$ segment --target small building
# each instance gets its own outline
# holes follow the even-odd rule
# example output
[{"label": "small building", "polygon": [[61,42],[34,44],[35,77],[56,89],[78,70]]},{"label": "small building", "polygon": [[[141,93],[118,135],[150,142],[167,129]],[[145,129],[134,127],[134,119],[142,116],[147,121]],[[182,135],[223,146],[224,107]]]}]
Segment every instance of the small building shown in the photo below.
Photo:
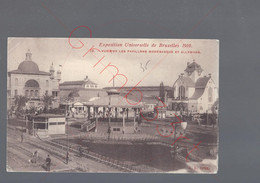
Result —
[{"label": "small building", "polygon": [[98,84],[97,84],[89,79],[87,75],[83,80],[73,81],[66,81],[62,83],[60,83],[60,86],[59,84],[61,90],[68,89],[91,89],[98,88]]},{"label": "small building", "polygon": [[65,132],[66,120],[64,115],[48,114],[39,114],[41,115],[37,115],[33,116],[32,121],[32,131],[34,136],[45,137],[50,135],[61,134],[65,134]]},{"label": "small building", "polygon": [[191,63],[187,62],[187,67],[184,71],[184,73],[180,74],[178,78],[175,82],[173,86],[173,98],[168,100],[168,108],[171,110],[182,113],[188,112],[195,113],[201,113],[212,112],[212,107],[215,102],[218,98],[218,89],[211,76],[211,74],[205,75],[204,74],[203,70],[200,65],[194,61]]}]

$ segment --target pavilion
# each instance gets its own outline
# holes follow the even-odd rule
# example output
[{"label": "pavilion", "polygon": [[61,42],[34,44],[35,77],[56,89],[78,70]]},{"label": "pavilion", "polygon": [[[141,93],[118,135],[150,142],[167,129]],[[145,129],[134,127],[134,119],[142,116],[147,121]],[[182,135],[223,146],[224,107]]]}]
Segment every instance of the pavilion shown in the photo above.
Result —
[{"label": "pavilion", "polygon": [[[109,90],[107,91],[108,95],[86,103],[85,105],[87,106],[88,112],[88,118],[90,119],[91,114],[90,111],[92,107],[93,114],[93,118],[95,118],[96,124],[96,129],[97,131],[98,122],[98,118],[105,119],[109,118],[108,119],[108,126],[111,127],[111,132],[114,133],[133,133],[137,126],[136,119],[136,117],[138,121],[140,118],[140,109],[144,107],[143,106],[142,102],[139,103],[135,101],[126,98],[118,94],[121,94],[115,90]],[[130,113],[133,118],[133,122],[130,126],[126,127],[126,121],[130,117]],[[117,120],[122,118],[122,123]],[[111,120],[112,117],[112,122]]]}]

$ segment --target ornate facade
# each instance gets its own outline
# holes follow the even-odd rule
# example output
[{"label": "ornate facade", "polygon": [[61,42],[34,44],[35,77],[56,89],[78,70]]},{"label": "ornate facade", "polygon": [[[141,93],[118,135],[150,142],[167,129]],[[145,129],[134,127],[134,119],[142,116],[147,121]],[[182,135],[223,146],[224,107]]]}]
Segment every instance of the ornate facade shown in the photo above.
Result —
[{"label": "ornate facade", "polygon": [[52,63],[49,72],[41,71],[36,63],[32,59],[32,53],[28,49],[25,60],[20,63],[17,69],[8,72],[7,83],[8,106],[8,110],[14,103],[14,98],[19,95],[26,96],[28,99],[27,107],[31,107],[29,106],[37,107],[42,105],[43,103],[41,100],[45,94],[52,95],[54,99],[53,103],[53,107],[58,107],[59,103],[59,82],[61,78],[61,72],[59,69],[56,74]]},{"label": "ornate facade", "polygon": [[175,82],[173,86],[173,98],[169,100],[168,105],[171,110],[178,111],[187,111],[191,112],[200,113],[211,112],[212,110],[211,108],[218,98],[218,90],[210,74],[207,76],[204,75],[204,72],[200,65],[195,62],[187,63],[187,67],[184,71]]}]

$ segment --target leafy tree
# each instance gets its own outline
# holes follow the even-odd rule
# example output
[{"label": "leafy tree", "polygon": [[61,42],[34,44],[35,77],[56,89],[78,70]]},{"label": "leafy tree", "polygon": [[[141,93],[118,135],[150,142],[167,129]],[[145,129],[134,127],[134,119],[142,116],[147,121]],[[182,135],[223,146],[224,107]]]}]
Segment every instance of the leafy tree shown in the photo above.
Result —
[{"label": "leafy tree", "polygon": [[201,116],[202,124],[207,125],[213,125],[213,128],[217,123],[217,114],[215,113],[210,113],[206,114],[208,113],[203,113]]},{"label": "leafy tree", "polygon": [[217,99],[214,103],[211,108],[211,111],[216,114],[218,110],[219,106],[219,99]]},{"label": "leafy tree", "polygon": [[44,106],[44,111],[46,112],[48,110],[50,105],[52,105],[53,97],[49,95],[46,93],[43,97],[42,102],[43,100]]},{"label": "leafy tree", "polygon": [[162,101],[165,102],[165,90],[163,82],[162,83],[161,81],[160,86],[159,96]]},{"label": "leafy tree", "polygon": [[20,95],[16,96],[15,95],[14,105],[15,103],[16,112],[23,112],[23,108],[25,107],[28,100],[28,98],[24,96]]}]

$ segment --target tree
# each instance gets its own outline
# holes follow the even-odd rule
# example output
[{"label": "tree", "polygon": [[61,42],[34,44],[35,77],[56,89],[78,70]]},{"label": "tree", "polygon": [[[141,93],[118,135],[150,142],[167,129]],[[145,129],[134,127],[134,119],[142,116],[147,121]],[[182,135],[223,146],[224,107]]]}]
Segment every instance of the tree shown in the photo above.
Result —
[{"label": "tree", "polygon": [[53,99],[54,98],[46,93],[43,97],[42,102],[43,100],[44,106],[44,111],[47,111],[48,110],[50,105],[52,104]]},{"label": "tree", "polygon": [[164,102],[165,104],[165,91],[163,81],[162,83],[161,81],[160,86],[159,96],[163,103]]},{"label": "tree", "polygon": [[16,110],[16,112],[22,112],[24,107],[25,107],[28,100],[28,98],[24,96],[20,95],[19,96],[15,96],[15,101],[14,102]]}]

